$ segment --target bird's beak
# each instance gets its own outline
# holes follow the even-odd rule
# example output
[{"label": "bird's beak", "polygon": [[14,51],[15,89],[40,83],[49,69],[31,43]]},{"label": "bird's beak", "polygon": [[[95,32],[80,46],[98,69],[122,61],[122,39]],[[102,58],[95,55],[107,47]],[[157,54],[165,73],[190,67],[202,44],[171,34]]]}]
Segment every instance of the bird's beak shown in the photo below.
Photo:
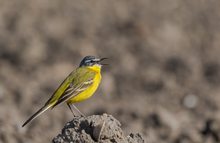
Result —
[{"label": "bird's beak", "polygon": [[106,59],[109,59],[107,58],[101,58],[100,61],[102,61]]},{"label": "bird's beak", "polygon": [[109,65],[105,63],[100,63],[103,61],[109,58],[102,58],[100,59],[99,59],[98,63],[101,65]]}]

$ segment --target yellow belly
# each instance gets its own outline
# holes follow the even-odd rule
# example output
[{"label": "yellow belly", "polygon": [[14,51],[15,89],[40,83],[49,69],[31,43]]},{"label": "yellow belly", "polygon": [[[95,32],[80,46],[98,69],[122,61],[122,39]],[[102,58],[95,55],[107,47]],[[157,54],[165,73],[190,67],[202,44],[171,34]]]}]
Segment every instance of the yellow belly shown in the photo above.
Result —
[{"label": "yellow belly", "polygon": [[67,103],[71,103],[70,104],[83,101],[91,97],[97,89],[101,80],[101,74],[97,74],[94,78],[94,83],[84,91],[70,99],[70,100],[67,101]]}]

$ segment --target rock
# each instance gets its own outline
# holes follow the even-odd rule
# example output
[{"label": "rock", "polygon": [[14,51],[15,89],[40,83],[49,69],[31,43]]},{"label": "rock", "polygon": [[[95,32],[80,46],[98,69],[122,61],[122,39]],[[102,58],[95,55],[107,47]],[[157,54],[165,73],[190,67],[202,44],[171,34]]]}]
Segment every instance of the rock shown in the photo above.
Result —
[{"label": "rock", "polygon": [[94,115],[86,117],[82,117],[78,116],[74,117],[73,120],[67,123],[62,130],[62,133],[57,136],[53,139],[53,143],[82,143],[80,142],[87,143],[93,143],[97,142],[102,143],[144,143],[144,141],[141,136],[140,134],[135,134],[131,133],[130,135],[126,137],[122,131],[120,122],[116,120],[113,116],[105,114],[101,115]]},{"label": "rock", "polygon": [[128,137],[127,135],[127,139],[128,143],[144,143],[144,141],[139,133],[135,134],[131,133]]}]

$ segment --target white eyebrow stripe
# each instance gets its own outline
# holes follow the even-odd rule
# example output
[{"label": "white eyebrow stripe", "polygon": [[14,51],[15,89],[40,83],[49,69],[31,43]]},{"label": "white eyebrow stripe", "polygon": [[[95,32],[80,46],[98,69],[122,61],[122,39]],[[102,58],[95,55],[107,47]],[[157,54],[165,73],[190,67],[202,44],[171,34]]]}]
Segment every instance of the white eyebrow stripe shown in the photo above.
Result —
[{"label": "white eyebrow stripe", "polygon": [[85,61],[87,63],[92,61],[93,60],[89,59]]}]

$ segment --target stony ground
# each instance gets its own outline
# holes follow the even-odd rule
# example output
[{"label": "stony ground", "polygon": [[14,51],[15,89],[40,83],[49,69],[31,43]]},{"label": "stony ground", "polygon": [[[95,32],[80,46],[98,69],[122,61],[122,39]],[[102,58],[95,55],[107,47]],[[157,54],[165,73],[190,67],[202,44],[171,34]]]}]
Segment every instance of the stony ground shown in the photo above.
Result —
[{"label": "stony ground", "polygon": [[21,128],[22,123],[33,113],[42,106],[62,81],[73,69],[77,67],[81,59],[86,55],[96,55],[100,57],[108,57],[109,66],[103,67],[103,78],[100,88],[90,100],[75,105],[86,115],[90,115],[106,113],[111,114],[120,121],[125,134],[134,133],[140,133],[145,139],[147,143],[181,143],[185,142],[198,143],[214,143],[220,142],[220,50],[220,2],[216,0],[184,0],[168,1],[160,0],[140,0],[136,1],[128,0],[115,1],[103,0],[92,1],[72,0],[37,0],[24,0],[20,1],[14,0],[0,0],[0,134],[0,142],[7,143],[17,143],[24,142],[28,143],[51,142],[67,122],[72,120],[72,114],[66,106],[62,105],[45,113],[25,128]]}]

